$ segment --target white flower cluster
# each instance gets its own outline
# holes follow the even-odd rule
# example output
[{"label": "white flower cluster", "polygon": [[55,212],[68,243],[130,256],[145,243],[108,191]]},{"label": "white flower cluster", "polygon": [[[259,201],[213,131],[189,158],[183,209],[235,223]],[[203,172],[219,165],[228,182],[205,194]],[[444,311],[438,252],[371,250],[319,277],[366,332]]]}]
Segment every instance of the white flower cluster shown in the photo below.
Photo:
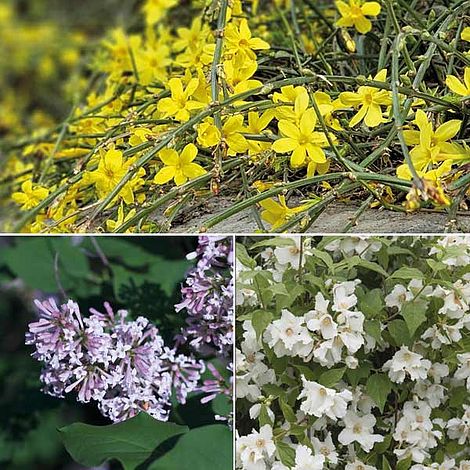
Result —
[{"label": "white flower cluster", "polygon": [[470,470],[470,236],[446,237],[346,237],[314,239],[304,237],[276,238],[247,248],[246,257],[237,263],[241,293],[238,298],[236,381],[237,408],[244,413],[237,421],[236,467],[243,470],[308,470],[325,469],[370,470],[403,468],[409,470]]}]

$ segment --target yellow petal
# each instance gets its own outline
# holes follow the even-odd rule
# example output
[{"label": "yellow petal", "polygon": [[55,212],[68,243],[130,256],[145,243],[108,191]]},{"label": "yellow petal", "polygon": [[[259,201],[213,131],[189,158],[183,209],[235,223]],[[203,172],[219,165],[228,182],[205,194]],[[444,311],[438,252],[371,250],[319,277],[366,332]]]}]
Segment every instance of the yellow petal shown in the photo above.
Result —
[{"label": "yellow petal", "polygon": [[274,142],[272,147],[275,152],[278,153],[287,153],[291,152],[299,145],[297,140],[296,139],[288,138],[280,138]]},{"label": "yellow petal", "polygon": [[302,116],[300,122],[300,129],[301,133],[303,136],[307,136],[312,132],[316,125],[317,120],[316,116],[315,111],[314,109],[308,109]]},{"label": "yellow petal", "polygon": [[177,165],[179,161],[179,157],[177,152],[173,149],[167,149],[162,149],[159,153],[158,155],[162,162],[166,165],[171,166],[175,166]]},{"label": "yellow petal", "polygon": [[173,78],[169,80],[169,86],[171,93],[172,98],[177,101],[185,96],[184,95],[183,87],[181,79],[177,78]]},{"label": "yellow petal", "polygon": [[464,74],[464,82],[466,86],[467,90],[467,94],[470,95],[470,67],[465,67]]},{"label": "yellow petal", "polygon": [[467,94],[467,90],[464,84],[456,77],[452,75],[448,75],[446,79],[446,84],[449,88],[452,91],[457,94],[462,96],[466,96]]},{"label": "yellow petal", "polygon": [[176,185],[179,186],[180,186],[186,183],[188,179],[184,174],[182,170],[176,170],[175,173],[174,180]]},{"label": "yellow petal", "polygon": [[184,175],[188,177],[189,179],[193,179],[198,177],[206,173],[206,170],[201,166],[195,163],[190,163],[188,164],[183,166],[183,171]]},{"label": "yellow petal", "polygon": [[361,10],[364,15],[373,16],[378,16],[381,10],[381,5],[377,2],[367,2],[362,5]]},{"label": "yellow petal", "polygon": [[363,16],[360,16],[354,20],[354,24],[356,28],[359,33],[364,34],[368,33],[372,28],[372,24],[370,20]]},{"label": "yellow petal", "polygon": [[435,138],[440,142],[445,142],[452,138],[459,132],[461,125],[461,120],[451,120],[438,127],[435,133]]},{"label": "yellow petal", "polygon": [[382,113],[381,108],[379,105],[373,103],[370,105],[364,120],[365,124],[369,127],[375,127],[381,124],[383,121]]},{"label": "yellow petal", "polygon": [[306,157],[306,148],[302,146],[298,146],[293,152],[291,156],[290,163],[293,168],[299,167],[303,165],[305,161]]},{"label": "yellow petal", "polygon": [[171,166],[168,167],[165,167],[160,170],[155,176],[154,181],[155,184],[162,184],[166,183],[175,177],[175,167]]},{"label": "yellow petal", "polygon": [[368,106],[363,105],[356,114],[351,120],[349,123],[349,127],[353,127],[362,121],[368,110]]},{"label": "yellow petal", "polygon": [[278,127],[280,131],[283,136],[298,140],[300,136],[300,132],[298,128],[291,122],[286,120],[282,120],[278,122]]},{"label": "yellow petal", "polygon": [[306,148],[308,153],[309,159],[314,162],[317,163],[325,163],[326,159],[324,151],[319,147],[311,144],[307,144]]},{"label": "yellow petal", "polygon": [[182,165],[184,165],[188,164],[194,160],[198,153],[198,149],[197,148],[194,144],[190,143],[191,144],[186,145],[180,155],[180,161]]},{"label": "yellow petal", "polygon": [[340,100],[344,105],[349,106],[356,106],[362,102],[362,99],[360,95],[356,93],[352,92],[343,92],[341,93],[340,94]]}]

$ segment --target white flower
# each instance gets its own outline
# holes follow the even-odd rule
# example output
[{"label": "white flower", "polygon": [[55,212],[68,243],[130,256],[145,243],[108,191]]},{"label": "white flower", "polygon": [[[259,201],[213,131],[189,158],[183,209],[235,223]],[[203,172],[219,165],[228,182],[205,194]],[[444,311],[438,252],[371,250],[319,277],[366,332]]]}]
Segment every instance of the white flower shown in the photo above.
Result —
[{"label": "white flower", "polygon": [[394,307],[401,308],[407,301],[411,300],[412,296],[404,286],[400,284],[396,284],[392,290],[385,298],[385,302],[386,306],[390,308]]},{"label": "white flower", "polygon": [[[288,237],[293,242],[292,246],[275,247],[274,254],[279,264],[284,265],[288,265],[290,264],[292,268],[299,269],[301,262],[304,266],[306,258],[303,254],[301,248],[301,243],[302,237],[298,236],[294,237]],[[304,249],[306,244],[304,241]]]},{"label": "white flower", "polygon": [[323,442],[317,438],[313,436],[311,440],[316,454],[323,455],[328,463],[334,464],[338,464],[338,453],[336,452],[336,448],[332,440],[330,432],[329,432]]},{"label": "white flower", "polygon": [[307,328],[313,332],[319,331],[321,335],[324,339],[329,339],[334,338],[337,334],[337,323],[333,319],[331,315],[327,313],[318,315],[314,312],[308,312],[305,317]]},{"label": "white flower", "polygon": [[[249,410],[249,414],[251,419],[256,420],[259,416],[261,411],[262,405],[262,404],[257,403],[259,404],[254,404]],[[276,421],[275,420],[275,416],[272,410],[267,405],[266,410],[268,415],[272,422]]]},{"label": "white flower", "polygon": [[467,391],[468,389],[470,392],[470,353],[465,353],[461,354],[457,354],[457,359],[459,360],[460,364],[457,370],[454,375],[454,378],[461,380],[466,380]]},{"label": "white flower", "polygon": [[373,434],[374,427],[376,423],[376,419],[371,413],[360,417],[357,414],[350,410],[343,419],[344,423],[346,427],[341,432],[338,437],[339,442],[344,445],[350,444],[353,442],[358,442],[363,449],[368,452],[372,449],[375,443],[384,441],[384,436],[377,434]]},{"label": "white flower", "polygon": [[425,359],[419,354],[410,351],[407,346],[402,346],[400,350],[396,352],[393,358],[389,360],[384,364],[383,369],[388,372],[389,377],[393,382],[401,383],[405,380],[406,372],[410,375],[411,380],[426,379],[428,371],[431,366],[431,362],[429,360]]},{"label": "white flower", "polygon": [[416,464],[411,467],[410,470],[451,470],[455,469],[455,459],[445,459],[441,464],[437,463],[434,463],[428,466],[429,465]]},{"label": "white flower", "polygon": [[334,252],[341,251],[344,255],[348,257],[356,254],[365,259],[370,259],[374,253],[380,251],[382,244],[380,241],[371,239],[363,236],[344,236],[329,243],[325,246],[325,250]]},{"label": "white flower", "polygon": [[299,445],[296,449],[295,461],[295,465],[291,470],[322,470],[326,458],[322,455],[312,455],[312,450],[308,447],[303,445]]},{"label": "white flower", "polygon": [[264,339],[278,357],[287,356],[297,356],[306,357],[311,353],[313,346],[313,340],[308,330],[304,325],[304,318],[295,315],[283,308],[280,319],[273,322],[268,326],[264,334]]},{"label": "white flower", "polygon": [[275,444],[272,439],[272,428],[268,425],[264,425],[259,432],[255,430],[249,435],[240,437],[237,440],[237,453],[244,469],[249,470],[264,470],[268,468],[265,461],[268,458],[273,456],[276,450]]},{"label": "white flower", "polygon": [[448,421],[447,426],[447,432],[448,436],[452,439],[458,439],[458,443],[462,445],[469,439],[470,440],[470,405],[463,405],[464,411],[465,409],[463,416],[460,418],[453,418]]},{"label": "white flower", "polygon": [[369,465],[367,465],[361,461],[357,459],[355,461],[346,465],[345,470],[377,470],[377,468],[373,466]]},{"label": "white flower", "polygon": [[463,319],[453,325],[449,325],[442,321],[438,326],[437,324],[433,325],[426,330],[421,337],[422,340],[432,339],[431,344],[432,349],[440,349],[443,345],[447,345],[453,342],[457,342],[462,339],[462,335],[460,331],[464,327]]},{"label": "white flower", "polygon": [[348,311],[352,308],[357,304],[357,297],[354,293],[356,286],[360,281],[357,280],[353,281],[347,281],[333,285],[333,302],[332,309],[337,312],[343,312]]},{"label": "white flower", "polygon": [[303,388],[298,398],[300,399],[305,398],[305,399],[301,404],[300,409],[309,415],[313,415],[319,418],[325,415],[335,420],[345,416],[347,407],[347,402],[352,399],[352,394],[348,389],[341,392],[337,392],[333,389],[327,388],[316,382],[306,380],[304,376],[302,376]]},{"label": "white flower", "polygon": [[464,460],[466,461],[461,461],[458,470],[470,470],[470,460]]},{"label": "white flower", "polygon": [[432,378],[433,379],[435,383],[441,383],[442,379],[448,376],[449,374],[449,368],[446,364],[440,363],[433,363],[431,367],[428,372],[428,376]]}]

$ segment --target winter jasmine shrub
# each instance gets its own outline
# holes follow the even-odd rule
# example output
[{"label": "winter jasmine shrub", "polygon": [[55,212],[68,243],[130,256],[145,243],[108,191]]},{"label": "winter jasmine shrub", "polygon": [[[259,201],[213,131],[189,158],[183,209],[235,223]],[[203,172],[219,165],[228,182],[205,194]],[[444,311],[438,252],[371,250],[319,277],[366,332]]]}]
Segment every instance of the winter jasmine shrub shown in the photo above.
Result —
[{"label": "winter jasmine shrub", "polygon": [[236,374],[236,421],[237,425],[236,468],[244,470],[312,470],[331,469],[362,470],[469,470],[470,464],[470,236],[427,237],[295,237],[243,238],[237,249]]}]

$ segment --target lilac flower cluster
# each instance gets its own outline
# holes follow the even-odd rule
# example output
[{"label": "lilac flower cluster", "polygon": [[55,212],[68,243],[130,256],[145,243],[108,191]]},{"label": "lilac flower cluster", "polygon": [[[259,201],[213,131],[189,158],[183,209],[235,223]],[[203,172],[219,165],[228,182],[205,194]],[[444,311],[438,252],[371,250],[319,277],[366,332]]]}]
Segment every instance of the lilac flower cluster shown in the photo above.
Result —
[{"label": "lilac flower cluster", "polygon": [[39,320],[30,324],[25,343],[35,346],[34,357],[45,364],[41,376],[45,392],[56,397],[63,397],[65,393],[76,392],[78,401],[83,402],[96,401],[101,412],[115,422],[121,421],[131,417],[143,410],[159,420],[168,420],[171,396],[174,389],[179,403],[184,403],[189,392],[196,390],[202,373],[205,367],[204,363],[166,346],[156,327],[143,317],[139,317],[134,321],[127,319],[127,311],[119,310],[115,314],[108,302],[104,304],[105,313],[90,308],[90,316],[82,316],[78,304],[70,300],[59,308],[53,299],[35,302],[40,312]]},{"label": "lilac flower cluster", "polygon": [[[188,255],[188,259],[197,259],[196,266],[189,271],[184,285],[181,290],[183,301],[174,307],[178,311],[185,310],[188,315],[186,321],[187,325],[182,331],[178,339],[182,343],[188,343],[196,351],[206,356],[216,355],[222,362],[232,376],[233,367],[232,363],[233,351],[233,259],[234,255],[231,238],[201,236],[196,251]],[[201,401],[208,402],[221,393],[232,397],[232,379],[228,384],[217,369],[212,364],[208,363],[207,367],[213,378],[205,380],[199,390],[207,394]],[[221,420],[227,417],[216,417]]]},{"label": "lilac flower cluster", "polygon": [[188,342],[193,349],[205,355],[215,355],[226,358],[231,358],[233,353],[233,248],[231,238],[201,236],[196,251],[188,255],[188,259],[197,259],[196,266],[189,271],[184,285],[181,290],[183,301],[175,306],[178,312],[185,309],[188,315],[187,320],[187,325],[182,331],[180,342]]}]

